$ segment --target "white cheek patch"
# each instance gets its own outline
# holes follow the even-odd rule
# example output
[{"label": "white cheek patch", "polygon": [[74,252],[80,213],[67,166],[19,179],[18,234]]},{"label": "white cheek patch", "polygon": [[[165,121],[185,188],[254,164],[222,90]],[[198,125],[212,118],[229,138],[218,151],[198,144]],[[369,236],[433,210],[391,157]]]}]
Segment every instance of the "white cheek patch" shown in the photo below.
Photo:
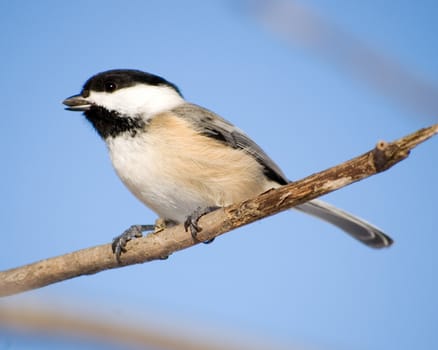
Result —
[{"label": "white cheek patch", "polygon": [[99,92],[91,91],[87,100],[94,104],[105,108],[109,110],[118,112],[119,114],[131,116],[140,115],[146,118],[154,114],[171,109],[185,102],[183,98],[173,89],[167,86],[156,86],[141,84],[117,90],[111,93],[107,92]]}]

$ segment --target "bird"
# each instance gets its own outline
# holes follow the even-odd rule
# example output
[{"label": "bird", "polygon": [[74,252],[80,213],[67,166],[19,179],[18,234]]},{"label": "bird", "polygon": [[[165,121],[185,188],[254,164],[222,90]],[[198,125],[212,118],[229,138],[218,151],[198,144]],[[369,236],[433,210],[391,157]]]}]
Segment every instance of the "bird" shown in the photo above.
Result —
[{"label": "bird", "polygon": [[[114,169],[121,180],[138,199],[158,215],[156,225],[132,225],[113,240],[112,247],[118,261],[126,250],[126,242],[160,225],[164,227],[182,224],[197,240],[197,233],[202,229],[198,224],[198,218],[213,210],[254,197],[270,189],[291,183],[277,164],[244,132],[227,120],[210,110],[185,100],[179,88],[173,83],[160,76],[134,69],[112,69],[95,74],[86,81],[80,93],[66,98],[63,102],[66,110],[82,112],[106,144]],[[318,218],[336,226],[367,246],[375,248],[389,247],[393,242],[391,238],[375,226],[358,217],[321,200],[315,199],[293,208]]]}]

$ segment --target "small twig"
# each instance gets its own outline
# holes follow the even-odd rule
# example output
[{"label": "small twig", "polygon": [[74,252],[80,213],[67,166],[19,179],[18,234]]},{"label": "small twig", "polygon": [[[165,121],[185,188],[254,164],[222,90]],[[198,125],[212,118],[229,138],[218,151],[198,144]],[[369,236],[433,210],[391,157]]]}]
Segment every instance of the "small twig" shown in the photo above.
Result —
[{"label": "small twig", "polygon": [[[411,149],[438,133],[438,124],[413,133],[391,143],[379,142],[374,149],[349,161],[280,188],[266,192],[255,198],[217,210],[202,217],[199,223],[203,229],[198,235],[199,241],[206,241],[231,230],[293,207],[385,170],[407,157]],[[179,250],[185,249],[198,243],[180,225],[128,242],[128,252],[123,254],[121,265],[117,262],[111,250],[111,245],[107,244],[81,250],[12,269],[0,272],[0,296],[6,296],[37,288],[78,276],[92,274],[105,270],[164,258]]]}]

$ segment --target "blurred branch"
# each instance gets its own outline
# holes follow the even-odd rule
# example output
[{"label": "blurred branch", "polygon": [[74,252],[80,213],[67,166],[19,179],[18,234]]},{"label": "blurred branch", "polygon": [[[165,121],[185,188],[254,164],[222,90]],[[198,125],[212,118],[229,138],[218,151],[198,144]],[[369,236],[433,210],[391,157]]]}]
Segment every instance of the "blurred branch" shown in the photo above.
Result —
[{"label": "blurred branch", "polygon": [[[298,181],[264,193],[253,199],[219,209],[202,217],[198,223],[203,229],[198,235],[199,241],[206,241],[239,227],[303,203],[385,170],[407,157],[411,149],[431,137],[438,132],[438,124],[428,128],[422,129],[391,143],[379,142],[373,150],[344,163]],[[122,264],[117,263],[110,244],[101,245],[81,250],[20,267],[0,272],[0,296],[6,296],[37,288],[78,276],[92,274],[108,269],[160,259],[166,258],[175,252],[199,244],[184,229],[182,224],[129,242],[127,247],[128,251],[122,257]]]},{"label": "blurred branch", "polygon": [[375,90],[396,102],[400,105],[411,109],[416,112],[430,117],[438,114],[438,86],[430,81],[426,81],[404,67],[396,60],[368,45],[364,42],[341,28],[326,18],[318,14],[308,6],[301,4],[297,1],[275,0],[245,0],[246,8],[263,24],[267,26],[269,30],[275,32],[290,43],[300,45],[314,52],[338,67],[372,86]]},{"label": "blurred branch", "polygon": [[113,317],[109,318],[95,313],[82,313],[68,311],[64,308],[23,306],[10,306],[0,305],[0,327],[25,334],[48,334],[52,337],[61,336],[71,339],[81,339],[96,340],[104,344],[118,344],[125,349],[129,346],[165,350],[241,350],[286,349],[269,343],[263,346],[252,341],[245,343],[224,339],[223,335],[218,334],[199,335],[199,328],[196,329],[196,336],[194,331],[187,330],[165,328],[165,331],[147,325],[143,322],[139,323],[136,317],[127,317],[122,321]]}]

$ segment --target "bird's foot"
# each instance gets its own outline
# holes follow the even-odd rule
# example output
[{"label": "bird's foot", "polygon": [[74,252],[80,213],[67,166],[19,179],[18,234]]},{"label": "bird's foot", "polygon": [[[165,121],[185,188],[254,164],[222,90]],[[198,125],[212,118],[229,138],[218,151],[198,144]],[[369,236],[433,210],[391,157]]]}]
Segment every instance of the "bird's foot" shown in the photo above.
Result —
[{"label": "bird's foot", "polygon": [[155,225],[132,225],[120,235],[114,238],[112,244],[112,250],[116,257],[118,263],[121,263],[121,254],[126,252],[126,246],[127,242],[135,238],[142,237],[144,231],[155,231],[156,227]]},{"label": "bird's foot", "polygon": [[[198,224],[199,219],[204,215],[205,215],[219,208],[220,207],[214,206],[209,206],[211,207],[201,208],[197,208],[192,214],[187,217],[184,223],[184,227],[187,232],[190,228],[190,231],[191,235],[194,240],[199,242],[197,235],[202,229]],[[208,244],[212,242],[213,242],[214,238],[203,242],[204,244]]]}]

